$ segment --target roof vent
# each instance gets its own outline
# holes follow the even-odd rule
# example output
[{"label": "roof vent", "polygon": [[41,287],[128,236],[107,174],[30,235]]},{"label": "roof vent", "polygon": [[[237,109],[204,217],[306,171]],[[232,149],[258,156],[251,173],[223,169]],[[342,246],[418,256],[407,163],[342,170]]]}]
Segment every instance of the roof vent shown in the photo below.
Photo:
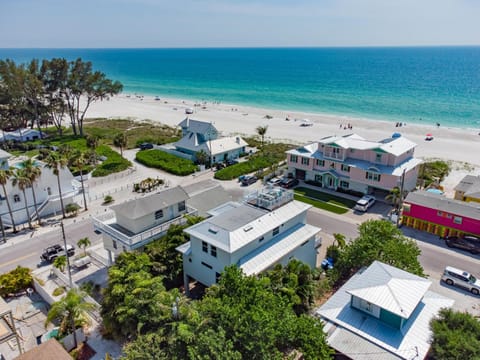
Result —
[{"label": "roof vent", "polygon": [[246,232],[247,232],[253,229],[253,226],[249,225],[245,227],[242,229]]},{"label": "roof vent", "polygon": [[210,233],[217,234],[219,230],[218,229],[217,227],[211,226],[210,226],[208,230]]}]

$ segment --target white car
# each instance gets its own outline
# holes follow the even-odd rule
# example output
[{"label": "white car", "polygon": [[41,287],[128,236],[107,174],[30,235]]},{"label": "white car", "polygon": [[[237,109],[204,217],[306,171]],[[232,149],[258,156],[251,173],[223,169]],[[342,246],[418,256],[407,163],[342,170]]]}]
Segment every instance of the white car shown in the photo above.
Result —
[{"label": "white car", "polygon": [[358,200],[354,208],[354,209],[358,211],[365,212],[372,206],[373,206],[376,201],[376,198],[373,196],[369,195],[365,195],[359,200]]},{"label": "white car", "polygon": [[470,292],[475,295],[479,295],[480,291],[480,280],[475,277],[467,272],[453,267],[447,266],[445,269],[441,280],[445,282],[452,287],[454,285],[462,288]]}]

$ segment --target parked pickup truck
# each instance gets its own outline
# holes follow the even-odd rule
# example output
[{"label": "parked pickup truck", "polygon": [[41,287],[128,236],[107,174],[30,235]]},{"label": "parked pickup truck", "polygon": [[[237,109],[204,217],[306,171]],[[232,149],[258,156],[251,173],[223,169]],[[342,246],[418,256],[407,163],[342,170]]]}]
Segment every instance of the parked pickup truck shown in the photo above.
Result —
[{"label": "parked pickup truck", "polygon": [[75,254],[75,250],[73,246],[67,244],[67,250],[66,252],[64,246],[58,245],[60,244],[55,244],[55,245],[45,248],[40,256],[41,260],[51,263],[58,257],[61,256],[65,256],[66,254],[70,257],[74,255]]}]

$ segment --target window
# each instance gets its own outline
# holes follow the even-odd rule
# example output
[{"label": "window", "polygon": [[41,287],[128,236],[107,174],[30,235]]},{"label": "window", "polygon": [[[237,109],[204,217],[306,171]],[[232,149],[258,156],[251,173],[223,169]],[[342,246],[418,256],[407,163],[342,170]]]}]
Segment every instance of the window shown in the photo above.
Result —
[{"label": "window", "polygon": [[316,165],[322,167],[326,166],[325,165],[325,161],[320,159],[316,159]]},{"label": "window", "polygon": [[454,223],[457,224],[462,224],[462,217],[456,216],[455,216],[453,220]]},{"label": "window", "polygon": [[127,250],[126,246],[122,246],[123,252],[127,252]]},{"label": "window", "polygon": [[410,212],[411,210],[411,204],[403,204],[403,211],[406,212]]},{"label": "window", "polygon": [[381,178],[381,174],[380,174],[373,172],[368,172],[367,170],[366,175],[366,179],[375,181],[379,182]]},{"label": "window", "polygon": [[279,234],[279,227],[277,227],[273,229],[272,235],[275,236]]},{"label": "window", "polygon": [[264,240],[264,236],[263,236],[259,238],[258,242],[262,242]]},{"label": "window", "polygon": [[206,253],[208,253],[208,244],[204,241],[202,241],[202,251]]},{"label": "window", "polygon": [[309,165],[309,158],[302,157],[301,161],[302,165]]},{"label": "window", "polygon": [[202,265],[210,269],[214,268],[210,265],[204,262],[201,262]]},{"label": "window", "polygon": [[184,211],[185,211],[186,208],[185,201],[181,201],[183,202],[178,203],[178,210],[179,212]]},{"label": "window", "polygon": [[22,201],[20,200],[20,196],[17,194],[15,194],[13,198],[15,203]]},{"label": "window", "polygon": [[296,155],[290,155],[290,161],[294,163],[297,163],[298,159],[298,156]]},{"label": "window", "polygon": [[330,168],[335,169],[335,162],[331,162],[330,167]]},{"label": "window", "polygon": [[211,246],[210,249],[210,253],[213,257],[217,257],[217,248],[215,246]]},{"label": "window", "polygon": [[52,195],[52,192],[50,187],[47,187],[47,193],[49,196]]},{"label": "window", "polygon": [[349,187],[349,182],[345,181],[340,181],[340,187],[344,189],[348,189]]},{"label": "window", "polygon": [[218,283],[220,279],[221,274],[217,272],[215,274],[215,282]]},{"label": "window", "polygon": [[381,162],[382,158],[382,154],[376,154],[376,162]]},{"label": "window", "polygon": [[163,216],[163,210],[157,210],[155,213],[155,220],[161,219]]},{"label": "window", "polygon": [[341,170],[345,172],[350,172],[350,166],[343,164],[341,166]]},{"label": "window", "polygon": [[114,240],[112,240],[114,250],[115,249],[117,249],[117,242]]}]

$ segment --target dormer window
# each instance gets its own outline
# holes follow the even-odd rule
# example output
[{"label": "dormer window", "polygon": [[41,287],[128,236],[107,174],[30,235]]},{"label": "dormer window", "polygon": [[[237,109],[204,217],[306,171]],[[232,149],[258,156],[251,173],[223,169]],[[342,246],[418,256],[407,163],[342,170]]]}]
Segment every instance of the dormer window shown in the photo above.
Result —
[{"label": "dormer window", "polygon": [[155,220],[159,220],[159,219],[163,218],[163,210],[157,210],[155,213]]},{"label": "dormer window", "polygon": [[15,203],[20,202],[21,200],[19,195],[17,194],[15,194],[13,198]]}]

